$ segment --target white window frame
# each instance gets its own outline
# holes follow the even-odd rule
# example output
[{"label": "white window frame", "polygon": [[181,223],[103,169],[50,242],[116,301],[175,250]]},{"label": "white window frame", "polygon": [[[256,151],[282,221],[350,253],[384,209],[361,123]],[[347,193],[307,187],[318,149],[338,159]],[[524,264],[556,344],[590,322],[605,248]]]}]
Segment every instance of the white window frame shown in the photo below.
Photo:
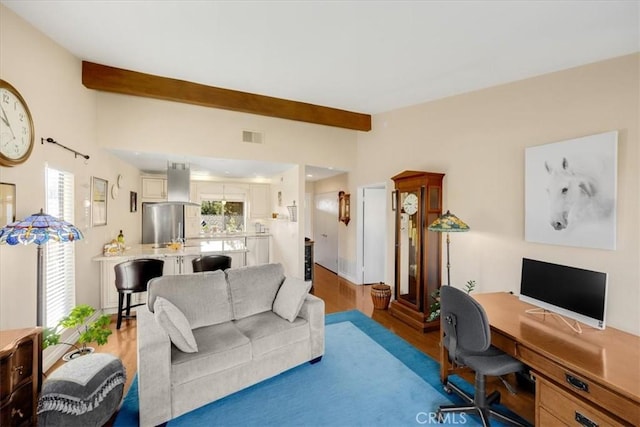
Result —
[{"label": "white window frame", "polygon": [[[49,241],[45,246],[44,256],[45,272],[45,311],[44,326],[49,327],[54,327],[62,317],[66,316],[75,305],[75,244],[67,242],[63,243]],[[74,224],[74,177],[72,173],[51,168],[46,166],[45,170],[46,212],[50,215]]]}]

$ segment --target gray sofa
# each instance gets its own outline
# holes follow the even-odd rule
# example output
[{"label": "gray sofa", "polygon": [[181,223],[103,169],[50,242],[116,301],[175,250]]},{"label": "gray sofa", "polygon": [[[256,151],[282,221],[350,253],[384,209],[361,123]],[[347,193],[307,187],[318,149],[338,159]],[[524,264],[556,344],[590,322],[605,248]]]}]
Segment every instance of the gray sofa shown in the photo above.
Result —
[{"label": "gray sofa", "polygon": [[302,363],[319,361],[324,353],[324,301],[308,293],[310,283],[292,278],[285,278],[283,268],[279,263],[212,272],[160,277],[149,281],[147,305],[141,306],[137,313],[139,404],[141,426],[158,425],[187,412],[283,372]]}]

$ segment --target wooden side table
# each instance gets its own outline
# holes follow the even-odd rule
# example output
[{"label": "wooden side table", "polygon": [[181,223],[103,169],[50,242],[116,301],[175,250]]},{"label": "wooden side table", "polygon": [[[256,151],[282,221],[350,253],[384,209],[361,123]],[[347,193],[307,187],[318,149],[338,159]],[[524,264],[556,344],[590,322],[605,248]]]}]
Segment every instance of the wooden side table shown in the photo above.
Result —
[{"label": "wooden side table", "polygon": [[0,426],[30,426],[35,425],[37,418],[36,414],[38,395],[42,381],[42,329],[39,327],[0,331]]}]

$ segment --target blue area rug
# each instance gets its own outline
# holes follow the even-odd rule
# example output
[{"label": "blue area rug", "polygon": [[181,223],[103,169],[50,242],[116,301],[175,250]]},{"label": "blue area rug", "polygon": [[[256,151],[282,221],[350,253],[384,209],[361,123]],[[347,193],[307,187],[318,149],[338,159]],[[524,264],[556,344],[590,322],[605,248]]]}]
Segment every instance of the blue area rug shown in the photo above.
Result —
[{"label": "blue area rug", "polygon": [[[434,413],[439,405],[460,402],[456,395],[447,395],[440,384],[438,363],[360,312],[356,310],[326,315],[325,354],[321,362],[313,365],[307,363],[253,386],[188,413],[169,422],[168,427],[217,426],[405,426],[435,425]],[[138,426],[137,378],[133,382],[114,423],[115,427]],[[475,418],[458,414],[439,426],[464,424],[470,426],[479,425]],[[470,390],[472,386],[458,378],[457,383]]]}]

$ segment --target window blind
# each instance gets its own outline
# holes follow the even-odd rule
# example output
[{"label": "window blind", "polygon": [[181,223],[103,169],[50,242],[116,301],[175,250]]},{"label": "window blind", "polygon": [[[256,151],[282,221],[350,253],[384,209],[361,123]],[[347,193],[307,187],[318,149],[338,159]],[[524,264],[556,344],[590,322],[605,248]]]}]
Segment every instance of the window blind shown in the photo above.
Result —
[{"label": "window blind", "polygon": [[[75,304],[75,244],[50,241],[45,246],[45,323],[49,327],[55,326],[61,318],[67,315]],[[74,224],[74,177],[72,173],[46,167],[46,212],[50,215]]]}]

